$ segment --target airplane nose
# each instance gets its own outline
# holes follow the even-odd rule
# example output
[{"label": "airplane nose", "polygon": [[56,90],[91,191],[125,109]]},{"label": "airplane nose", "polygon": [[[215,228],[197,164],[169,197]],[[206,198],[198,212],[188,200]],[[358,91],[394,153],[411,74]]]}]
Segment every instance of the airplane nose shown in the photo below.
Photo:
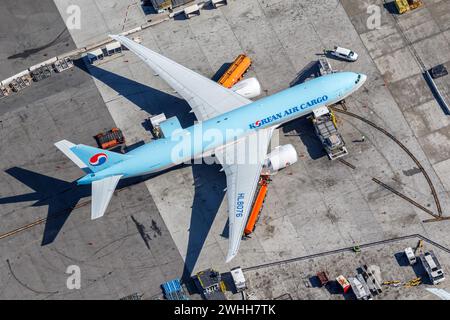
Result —
[{"label": "airplane nose", "polygon": [[362,75],[362,82],[364,83],[367,79],[367,75],[363,74]]},{"label": "airplane nose", "polygon": [[364,84],[367,79],[367,76],[363,74],[359,74],[358,72],[356,80],[354,82],[357,88],[359,88]]},{"label": "airplane nose", "polygon": [[361,85],[365,83],[367,79],[367,76],[363,74],[360,74],[361,78],[360,80],[361,84]]}]

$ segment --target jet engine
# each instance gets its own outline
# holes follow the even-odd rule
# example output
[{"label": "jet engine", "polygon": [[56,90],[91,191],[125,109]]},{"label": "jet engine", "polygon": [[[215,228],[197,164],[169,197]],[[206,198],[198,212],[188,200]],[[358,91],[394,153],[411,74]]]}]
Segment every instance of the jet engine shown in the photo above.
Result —
[{"label": "jet engine", "polygon": [[284,168],[297,162],[298,158],[297,153],[295,149],[290,143],[286,145],[278,146],[268,155],[266,159],[265,166],[272,171],[276,172]]},{"label": "jet engine", "polygon": [[236,84],[232,87],[230,89],[242,96],[249,99],[253,98],[261,94],[261,86],[259,82],[256,78],[252,77],[241,81]]}]

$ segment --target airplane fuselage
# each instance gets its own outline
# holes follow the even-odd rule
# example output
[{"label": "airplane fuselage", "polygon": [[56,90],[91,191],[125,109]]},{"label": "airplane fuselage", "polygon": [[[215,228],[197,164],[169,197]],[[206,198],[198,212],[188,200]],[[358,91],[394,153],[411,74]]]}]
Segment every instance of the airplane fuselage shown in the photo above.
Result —
[{"label": "airplane fuselage", "polygon": [[350,72],[339,72],[317,78],[295,86],[228,112],[186,128],[177,130],[170,136],[153,141],[127,153],[131,157],[96,173],[89,174],[79,180],[77,184],[88,184],[93,181],[116,175],[122,175],[122,179],[157,172],[163,170],[208,153],[223,145],[231,142],[262,128],[277,126],[310,113],[316,108],[333,104],[343,99],[361,87],[366,79],[366,75]]}]

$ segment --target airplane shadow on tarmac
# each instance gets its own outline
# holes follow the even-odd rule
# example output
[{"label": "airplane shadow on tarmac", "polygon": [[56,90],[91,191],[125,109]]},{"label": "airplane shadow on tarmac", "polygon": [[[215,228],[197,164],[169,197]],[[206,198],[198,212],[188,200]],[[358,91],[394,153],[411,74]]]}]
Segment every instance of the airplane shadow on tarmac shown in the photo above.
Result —
[{"label": "airplane shadow on tarmac", "polygon": [[13,167],[5,170],[5,172],[35,191],[27,194],[1,198],[0,204],[36,201],[31,207],[48,206],[47,221],[46,219],[43,237],[41,245],[46,245],[53,242],[69,216],[73,209],[82,198],[90,196],[91,191],[89,186],[77,186],[75,182],[68,182],[54,178],[25,169],[17,167]]},{"label": "airplane shadow on tarmac", "polygon": [[[135,105],[152,115],[164,113],[167,119],[176,115],[182,127],[187,127],[193,125],[196,118],[194,114],[190,112],[191,108],[185,100],[178,97],[156,89],[109,71],[103,69],[91,64],[86,65],[82,59],[74,60],[74,65],[85,72],[91,75],[96,79],[103,83],[131,102]],[[151,68],[144,68],[142,72],[152,73]]]},{"label": "airplane shadow on tarmac", "polygon": [[187,253],[185,260],[185,265],[182,278],[185,282],[189,279],[198,259],[212,225],[225,195],[226,181],[225,174],[220,172],[221,166],[217,164],[216,165],[200,164],[192,164],[192,170],[194,181],[195,190],[192,208],[192,212],[189,229],[189,235]]},{"label": "airplane shadow on tarmac", "polygon": [[[192,171],[195,187],[189,231],[189,235],[184,268],[182,278],[187,283],[196,264],[207,237],[224,197],[224,190],[226,186],[225,174],[220,172],[221,165],[193,164]],[[75,66],[90,74],[95,78],[108,86],[122,96],[145,111],[152,115],[164,113],[167,118],[175,116],[179,119],[180,123],[183,128],[193,125],[196,118],[187,102],[185,100],[127,78],[92,65],[86,66],[83,60],[79,59],[74,62]],[[141,71],[152,73],[149,68]],[[170,214],[176,215],[178,213],[174,212]]]},{"label": "airplane shadow on tarmac", "polygon": [[[77,185],[76,181],[70,182],[65,181],[48,176],[22,168],[17,167],[13,167],[5,170],[5,172],[35,191],[27,194],[0,198],[0,204],[6,204],[33,201],[37,201],[31,205],[31,207],[48,206],[48,211],[41,245],[44,246],[52,243],[56,238],[71,213],[76,207],[85,204],[90,206],[90,201],[86,201],[80,202],[81,199],[91,196],[91,185]],[[116,189],[117,190],[142,182],[151,177],[148,175],[139,177],[121,180]]]},{"label": "airplane shadow on tarmac", "polygon": [[326,156],[326,152],[324,150],[320,141],[314,131],[314,128],[310,120],[305,117],[301,117],[303,118],[296,119],[282,125],[281,129],[284,134],[289,135],[298,135],[305,146],[308,153],[311,158],[315,160],[320,158]]},{"label": "airplane shadow on tarmac", "polygon": [[[310,120],[306,117],[302,117],[283,124],[281,127],[283,134],[290,135],[298,135],[305,146],[310,157],[315,160],[326,155],[321,143],[314,131],[314,128]],[[306,81],[320,76],[320,73],[318,61],[312,61],[299,71],[294,79],[290,83],[290,87],[306,82]]]}]

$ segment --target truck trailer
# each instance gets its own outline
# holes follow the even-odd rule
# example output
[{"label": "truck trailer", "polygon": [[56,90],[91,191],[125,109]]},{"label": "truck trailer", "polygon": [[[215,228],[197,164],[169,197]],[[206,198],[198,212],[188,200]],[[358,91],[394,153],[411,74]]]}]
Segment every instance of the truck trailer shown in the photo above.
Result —
[{"label": "truck trailer", "polygon": [[244,54],[240,54],[234,61],[224,74],[221,77],[218,82],[218,83],[227,88],[233,87],[237,82],[241,80],[244,74],[248,69],[251,65],[252,62],[250,58]]}]

